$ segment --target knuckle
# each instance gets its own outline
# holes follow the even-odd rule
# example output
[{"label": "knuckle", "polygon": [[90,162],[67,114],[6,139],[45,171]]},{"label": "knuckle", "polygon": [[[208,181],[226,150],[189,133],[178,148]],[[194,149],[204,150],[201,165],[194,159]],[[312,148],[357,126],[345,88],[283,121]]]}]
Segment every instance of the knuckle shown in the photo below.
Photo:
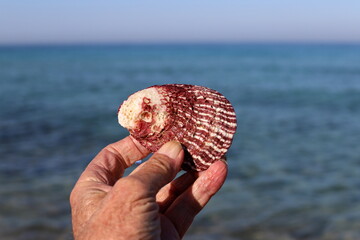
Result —
[{"label": "knuckle", "polygon": [[121,156],[120,152],[118,150],[113,143],[111,144],[110,144],[103,148],[100,152],[102,154],[106,154],[104,155],[108,154],[115,155],[119,155]]},{"label": "knuckle", "polygon": [[70,206],[72,207],[76,204],[77,200],[77,192],[76,188],[73,188],[70,194],[69,198]]},{"label": "knuckle", "polygon": [[143,213],[147,213],[152,212],[157,213],[159,209],[158,203],[157,205],[154,197],[146,196],[147,197],[137,198],[130,202],[130,205],[131,209],[135,210],[135,209],[139,210]]}]

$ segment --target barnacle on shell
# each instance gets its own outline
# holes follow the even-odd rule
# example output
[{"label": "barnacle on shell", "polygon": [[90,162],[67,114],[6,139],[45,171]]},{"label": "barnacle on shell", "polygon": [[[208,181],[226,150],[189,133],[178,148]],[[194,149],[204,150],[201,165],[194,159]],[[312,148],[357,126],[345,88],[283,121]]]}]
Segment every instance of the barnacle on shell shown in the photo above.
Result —
[{"label": "barnacle on shell", "polygon": [[131,135],[141,143],[145,147],[153,152],[157,151],[162,145],[171,140],[179,141],[183,146],[186,151],[183,167],[186,170],[192,169],[198,171],[205,170],[214,162],[224,157],[228,149],[231,145],[234,134],[236,130],[236,117],[235,112],[231,104],[223,95],[216,91],[208,88],[194,85],[176,84],[169,84],[167,85],[157,85],[137,92],[132,95],[119,107],[118,118],[120,125],[128,129]]}]

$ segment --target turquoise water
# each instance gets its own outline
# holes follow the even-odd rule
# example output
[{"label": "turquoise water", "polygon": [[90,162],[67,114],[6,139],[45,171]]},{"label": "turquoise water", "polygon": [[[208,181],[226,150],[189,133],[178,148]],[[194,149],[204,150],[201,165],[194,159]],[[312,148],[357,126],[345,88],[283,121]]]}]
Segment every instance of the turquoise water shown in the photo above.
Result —
[{"label": "turquoise water", "polygon": [[203,85],[217,90],[225,95],[235,107],[238,118],[238,129],[233,145],[228,154],[230,170],[228,179],[223,188],[196,219],[185,239],[264,239],[268,240],[317,239],[360,239],[360,103],[360,45],[243,44],[239,45],[157,45],[0,47],[0,54],[0,235],[0,239],[71,239],[70,211],[68,201],[70,191],[82,170],[92,158],[102,147],[127,135],[126,131],[117,124],[116,112],[119,104],[133,92],[155,84],[180,83]]}]

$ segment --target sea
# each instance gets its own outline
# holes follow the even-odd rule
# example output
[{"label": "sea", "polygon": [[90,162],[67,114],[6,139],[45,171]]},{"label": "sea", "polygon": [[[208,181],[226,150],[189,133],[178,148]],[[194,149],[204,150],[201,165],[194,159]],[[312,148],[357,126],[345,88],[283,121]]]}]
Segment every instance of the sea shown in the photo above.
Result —
[{"label": "sea", "polygon": [[184,239],[190,240],[215,239],[236,240],[360,240],[360,45],[350,44],[243,43],[239,44],[140,44],[0,46],[0,240],[17,239],[72,239],[69,195],[80,174],[96,154],[108,144],[123,138],[129,133],[117,123],[117,108],[132,93],[153,85],[175,83],[200,85],[214,89],[226,96],[234,106],[237,115],[238,127],[233,143],[227,154],[229,173],[225,184],[196,218]]}]

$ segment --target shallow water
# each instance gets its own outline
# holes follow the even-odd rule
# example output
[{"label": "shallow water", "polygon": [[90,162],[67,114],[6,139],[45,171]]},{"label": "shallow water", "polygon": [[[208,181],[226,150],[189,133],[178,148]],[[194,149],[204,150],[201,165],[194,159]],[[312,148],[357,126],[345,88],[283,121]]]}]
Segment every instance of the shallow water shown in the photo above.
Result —
[{"label": "shallow water", "polygon": [[217,90],[225,95],[234,105],[238,118],[238,129],[233,145],[228,154],[230,170],[228,179],[220,193],[216,195],[195,221],[185,239],[265,239],[269,240],[310,239],[332,240],[339,239],[360,239],[360,123],[360,46],[354,45],[242,45],[149,45],[0,47],[0,157],[0,239],[72,239],[68,199],[71,188],[86,165],[102,147],[127,135],[126,131],[117,125],[116,112],[119,104],[133,92],[155,84],[180,83],[203,85]]}]

